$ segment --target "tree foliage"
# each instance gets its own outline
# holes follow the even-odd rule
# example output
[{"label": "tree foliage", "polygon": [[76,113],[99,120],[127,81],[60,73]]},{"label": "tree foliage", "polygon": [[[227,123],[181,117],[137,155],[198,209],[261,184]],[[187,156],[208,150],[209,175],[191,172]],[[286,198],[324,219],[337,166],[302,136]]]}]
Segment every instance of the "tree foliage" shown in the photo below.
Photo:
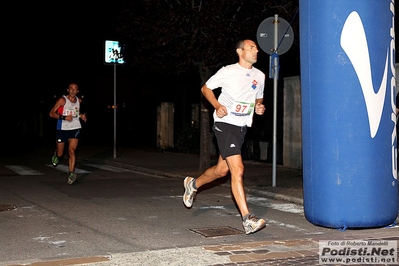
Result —
[{"label": "tree foliage", "polygon": [[263,20],[276,14],[290,21],[298,7],[298,0],[293,1],[287,0],[158,0],[136,0],[123,2],[115,1],[113,9],[116,17],[115,26],[120,41],[126,45],[125,58],[132,66],[142,71],[155,70],[165,73],[180,74],[189,71],[202,71],[206,68],[213,72],[222,65],[235,62],[236,56],[234,47],[238,40],[247,38],[255,40],[257,28]]},{"label": "tree foliage", "polygon": [[[139,0],[129,1],[107,0],[112,2],[110,8],[114,13],[115,20],[114,25],[118,40],[125,45],[124,57],[129,64],[139,72],[151,71],[177,75],[189,72],[197,71],[201,79],[201,85],[219,68],[223,65],[234,63],[237,59],[235,49],[235,45],[238,40],[249,39],[256,41],[257,28],[263,20],[276,14],[290,22],[298,10],[298,0]],[[201,103],[200,164],[199,171],[203,171],[210,166],[210,145],[209,132],[210,118],[207,103],[204,99]],[[297,29],[298,22],[294,21],[292,27]]]}]

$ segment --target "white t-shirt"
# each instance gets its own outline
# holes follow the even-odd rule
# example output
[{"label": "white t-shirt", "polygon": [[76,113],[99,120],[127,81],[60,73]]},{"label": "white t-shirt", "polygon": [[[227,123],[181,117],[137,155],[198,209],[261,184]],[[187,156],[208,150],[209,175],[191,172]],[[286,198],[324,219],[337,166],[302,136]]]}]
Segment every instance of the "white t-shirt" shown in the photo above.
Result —
[{"label": "white t-shirt", "polygon": [[228,114],[221,118],[217,117],[215,109],[213,116],[215,122],[223,122],[238,126],[242,126],[247,125],[249,128],[252,124],[256,98],[257,99],[263,99],[265,76],[263,72],[253,67],[250,69],[243,68],[237,63],[220,68],[221,69],[206,82],[206,86],[212,90],[221,87],[221,93],[218,98],[219,103],[225,106],[228,110]]}]

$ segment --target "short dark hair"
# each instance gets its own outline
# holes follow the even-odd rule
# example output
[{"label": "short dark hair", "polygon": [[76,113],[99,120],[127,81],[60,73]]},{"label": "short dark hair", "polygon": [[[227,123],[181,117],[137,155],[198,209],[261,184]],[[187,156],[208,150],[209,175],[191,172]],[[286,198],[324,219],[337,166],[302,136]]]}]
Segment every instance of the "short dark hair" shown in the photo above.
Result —
[{"label": "short dark hair", "polygon": [[239,40],[236,44],[235,49],[243,49],[244,47],[244,41],[246,40]]}]

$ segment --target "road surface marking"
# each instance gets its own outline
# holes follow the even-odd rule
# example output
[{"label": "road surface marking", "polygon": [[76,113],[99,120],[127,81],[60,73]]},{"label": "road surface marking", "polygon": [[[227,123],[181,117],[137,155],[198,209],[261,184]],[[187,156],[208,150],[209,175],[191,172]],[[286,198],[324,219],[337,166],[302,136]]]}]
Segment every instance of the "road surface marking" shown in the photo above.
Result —
[{"label": "road surface marking", "polygon": [[[47,164],[46,166],[53,168],[62,172],[69,173],[69,167],[66,165],[60,164],[56,167],[52,166],[54,165]],[[76,174],[91,173],[90,171],[82,170],[84,169],[75,168],[75,172]]]},{"label": "road surface marking", "polygon": [[82,165],[89,166],[95,168],[96,168],[113,172],[130,172],[130,170],[122,168],[107,165],[99,164],[93,164],[89,163],[91,164],[84,164]]},{"label": "road surface marking", "polygon": [[44,174],[28,167],[20,165],[5,165],[5,167],[15,172],[20,175],[44,175]]}]

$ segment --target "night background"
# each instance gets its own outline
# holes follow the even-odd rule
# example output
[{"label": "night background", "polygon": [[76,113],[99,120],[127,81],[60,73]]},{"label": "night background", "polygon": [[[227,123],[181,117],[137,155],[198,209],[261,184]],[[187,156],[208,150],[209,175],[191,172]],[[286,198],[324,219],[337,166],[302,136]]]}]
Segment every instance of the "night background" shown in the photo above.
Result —
[{"label": "night background", "polygon": [[[176,135],[191,124],[191,105],[201,102],[200,88],[206,78],[222,66],[237,62],[234,46],[237,40],[248,38],[256,41],[256,29],[262,21],[277,14],[291,24],[295,34],[294,44],[288,52],[280,56],[278,143],[282,141],[282,113],[281,108],[283,78],[299,75],[299,24],[298,0],[238,1],[234,0],[208,1],[147,0],[123,1],[104,0],[91,3],[72,1],[12,3],[8,11],[11,18],[2,25],[6,49],[3,67],[6,71],[3,77],[3,114],[5,118],[2,124],[2,152],[27,146],[54,145],[55,121],[48,114],[58,97],[64,94],[70,81],[78,83],[83,102],[81,106],[82,112],[87,112],[88,122],[84,124],[80,147],[91,144],[113,146],[113,114],[114,66],[104,64],[105,40],[119,41],[125,45],[126,65],[117,67],[116,73],[117,91],[117,145],[133,147],[155,147],[157,131],[157,108],[161,102],[173,102],[175,109],[175,140],[182,136]],[[266,74],[265,103],[267,110],[264,116],[257,118],[247,137],[272,142],[273,80],[269,78],[269,55],[260,49],[256,66]]]}]

